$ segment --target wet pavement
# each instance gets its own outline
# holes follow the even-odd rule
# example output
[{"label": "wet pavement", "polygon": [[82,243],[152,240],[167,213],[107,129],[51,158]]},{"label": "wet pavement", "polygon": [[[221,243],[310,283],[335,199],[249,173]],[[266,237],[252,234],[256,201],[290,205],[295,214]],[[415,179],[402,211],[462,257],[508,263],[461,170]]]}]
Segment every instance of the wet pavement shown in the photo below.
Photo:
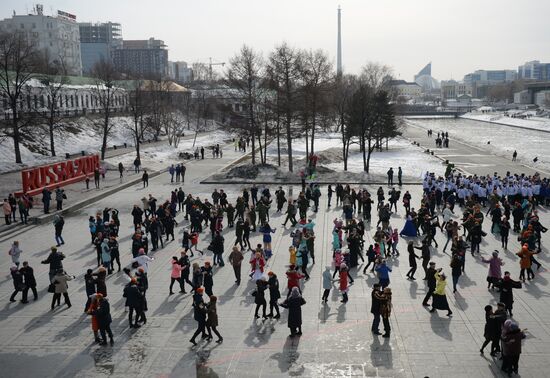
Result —
[{"label": "wet pavement", "polygon": [[[406,280],[405,275],[409,268],[404,239],[399,242],[401,256],[390,262],[394,306],[391,318],[392,336],[388,339],[371,335],[370,293],[375,277],[370,273],[363,275],[361,266],[351,271],[356,283],[350,287],[348,304],[342,304],[335,285],[327,304],[321,304],[321,273],[331,262],[331,237],[332,219],[341,216],[341,207],[326,207],[326,188],[322,187],[321,210],[310,214],[316,223],[315,264],[309,267],[311,279],[304,284],[303,335],[298,338],[288,338],[287,313],[284,309],[280,320],[254,320],[253,283],[243,279],[241,286],[235,286],[232,267],[215,268],[213,292],[218,296],[219,330],[225,341],[220,344],[202,341],[193,349],[188,341],[197,326],[193,319],[190,294],[168,295],[171,256],[178,255],[182,228],[188,224],[178,215],[178,238],[153,254],[155,260],[149,268],[148,323],[138,330],[129,328],[122,292],[125,281],[119,272],[107,278],[108,296],[111,305],[115,345],[103,347],[94,344],[89,317],[83,313],[85,297],[83,275],[87,267],[95,268],[95,250],[90,246],[87,217],[106,206],[116,206],[121,212],[120,250],[123,266],[130,262],[131,205],[150,192],[160,200],[180,185],[170,183],[167,174],[152,179],[149,188],[143,190],[140,184],[123,190],[66,218],[65,236],[66,244],[61,250],[66,254],[65,269],[78,277],[69,283],[69,293],[73,305],[69,310],[65,305],[49,312],[51,294],[47,294],[48,266],[40,264],[53,242],[53,226],[40,225],[19,236],[23,251],[22,260],[28,260],[36,273],[40,300],[26,304],[8,302],[13,287],[9,273],[11,262],[7,253],[11,241],[0,242],[0,336],[0,376],[17,377],[343,377],[498,377],[500,363],[488,355],[482,356],[478,352],[483,341],[484,305],[498,302],[498,294],[486,289],[487,265],[478,257],[466,256],[466,274],[461,277],[457,295],[446,290],[454,317],[430,313],[421,304],[426,289],[420,265],[415,282]],[[550,321],[545,315],[550,309],[547,269],[542,268],[534,280],[515,292],[514,316],[522,328],[528,328],[520,363],[521,377],[544,377],[550,355]],[[198,184],[201,180],[240,155],[226,148],[223,159],[199,161],[189,167],[183,190],[208,196],[215,186]],[[272,214],[270,224],[278,229],[273,238],[274,255],[267,268],[278,274],[281,287],[285,287],[291,229],[281,227],[283,214]],[[514,253],[520,246],[512,233],[508,250],[500,253],[515,279],[519,273],[519,262]],[[481,247],[482,256],[488,256],[500,244],[496,236],[489,234]],[[450,274],[449,255],[433,250],[433,260]],[[234,241],[234,229],[225,229],[225,261]],[[550,264],[547,247],[550,240],[548,232],[543,239],[543,252],[539,259],[545,266]],[[391,220],[392,226],[399,229],[404,225],[402,206]],[[421,187],[409,186],[414,203],[418,205]],[[548,226],[550,221],[549,209],[540,209],[542,223]],[[240,186],[225,187],[232,202]],[[198,248],[205,249],[210,239],[204,232]],[[261,236],[255,232],[251,240],[252,246],[261,242]],[[372,228],[367,231],[367,243],[372,243]],[[439,233],[436,238],[441,245],[445,237]],[[195,261],[211,260],[211,252],[206,256]],[[243,262],[243,275],[249,270]],[[244,262],[251,257],[247,251]]]}]

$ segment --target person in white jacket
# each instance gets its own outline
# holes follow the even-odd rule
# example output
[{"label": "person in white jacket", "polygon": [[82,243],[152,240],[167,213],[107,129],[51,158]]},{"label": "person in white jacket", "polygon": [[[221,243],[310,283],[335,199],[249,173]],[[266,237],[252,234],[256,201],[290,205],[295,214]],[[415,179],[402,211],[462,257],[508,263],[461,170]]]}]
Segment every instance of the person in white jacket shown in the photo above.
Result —
[{"label": "person in white jacket", "polygon": [[138,252],[138,256],[132,259],[132,263],[137,263],[141,267],[143,267],[145,273],[149,272],[148,271],[148,264],[153,261],[154,261],[154,258],[152,258],[146,255],[144,249],[140,248]]},{"label": "person in white jacket", "polygon": [[453,213],[450,208],[450,207],[449,203],[444,209],[442,212],[443,220],[443,222],[440,227],[440,228],[443,233],[444,228],[448,222],[452,219]]},{"label": "person in white jacket", "polygon": [[22,252],[22,251],[19,247],[19,241],[14,241],[10,250],[9,251],[9,255],[11,256],[12,260],[13,263],[18,267],[19,267],[20,261],[20,256]]}]

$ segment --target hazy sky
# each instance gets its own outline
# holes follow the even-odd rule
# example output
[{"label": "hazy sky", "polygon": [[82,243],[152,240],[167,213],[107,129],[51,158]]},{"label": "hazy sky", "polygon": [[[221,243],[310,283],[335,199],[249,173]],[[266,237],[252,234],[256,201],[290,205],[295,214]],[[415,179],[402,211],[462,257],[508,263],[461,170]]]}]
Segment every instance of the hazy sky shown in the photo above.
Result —
[{"label": "hazy sky", "polygon": [[[326,50],[336,61],[336,10],[339,4],[342,8],[343,56],[344,71],[357,72],[366,61],[378,61],[392,66],[396,76],[408,80],[428,62],[432,60],[432,75],[438,79],[462,79],[463,75],[476,69],[516,69],[518,65],[528,60],[550,61],[550,29],[548,19],[550,12],[550,1],[544,0],[272,0],[43,0],[45,13],[49,14],[59,9],[76,14],[78,21],[112,21],[122,23],[124,39],[142,39],[153,37],[164,40],[169,47],[169,60],[207,61],[210,56],[217,61],[226,61],[245,43],[267,54],[274,45],[284,40],[296,47]],[[11,16],[13,10],[20,14],[31,10],[33,2],[22,0],[0,0],[0,13],[3,18]]]}]

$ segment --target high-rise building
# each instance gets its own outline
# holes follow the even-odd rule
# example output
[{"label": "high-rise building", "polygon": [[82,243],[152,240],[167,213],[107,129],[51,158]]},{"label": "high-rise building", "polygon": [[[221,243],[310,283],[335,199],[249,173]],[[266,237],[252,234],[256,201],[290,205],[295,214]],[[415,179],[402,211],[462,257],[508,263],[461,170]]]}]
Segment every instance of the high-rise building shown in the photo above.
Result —
[{"label": "high-rise building", "polygon": [[29,42],[35,45],[38,50],[46,52],[51,61],[56,61],[63,64],[66,68],[69,75],[82,75],[82,67],[79,28],[76,22],[76,16],[66,12],[58,10],[56,16],[48,16],[43,14],[43,9],[42,5],[36,5],[32,14],[20,15],[15,14],[11,17],[0,21],[0,32],[5,32],[9,33],[20,32],[24,34]]},{"label": "high-rise building", "polygon": [[541,63],[537,60],[533,61],[527,62],[526,63],[518,67],[518,71],[517,75],[518,79],[533,80],[545,81],[550,80],[550,63]]},{"label": "high-rise building", "polygon": [[464,76],[464,82],[471,85],[492,84],[496,84],[500,83],[509,82],[516,80],[517,76],[516,71],[512,70],[477,70],[472,73],[470,73]]},{"label": "high-rise building", "polygon": [[82,69],[85,74],[90,73],[94,65],[99,61],[103,59],[112,62],[113,51],[118,48],[122,47],[122,39],[121,26],[119,23],[107,22],[105,23],[79,23],[81,56],[82,56]]},{"label": "high-rise building", "polygon": [[168,76],[168,52],[167,47],[162,40],[158,40],[151,38],[147,40],[123,40],[122,47],[113,51],[113,60],[115,68],[120,72],[128,75],[146,78],[156,78]]},{"label": "high-rise building", "polygon": [[178,61],[174,62],[170,61],[168,63],[168,76],[174,81],[182,83],[186,83],[192,81],[193,77],[193,73],[192,68],[188,67],[187,62],[183,61]]},{"label": "high-rise building", "polygon": [[419,73],[414,76],[414,80],[422,89],[426,93],[439,88],[439,82],[431,76],[431,62],[419,71]]},{"label": "high-rise building", "polygon": [[342,52],[341,31],[341,9],[342,8],[338,7],[337,20],[337,69],[337,73],[338,75],[342,75],[343,68],[342,67]]}]

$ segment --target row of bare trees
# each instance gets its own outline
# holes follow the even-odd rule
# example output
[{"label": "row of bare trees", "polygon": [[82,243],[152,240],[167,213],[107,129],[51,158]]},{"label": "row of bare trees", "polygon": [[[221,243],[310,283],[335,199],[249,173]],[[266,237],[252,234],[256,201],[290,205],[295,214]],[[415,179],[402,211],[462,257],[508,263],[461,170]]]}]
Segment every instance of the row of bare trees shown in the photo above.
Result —
[{"label": "row of bare trees", "polygon": [[242,130],[252,139],[252,164],[257,164],[256,149],[258,145],[260,163],[265,163],[268,140],[276,140],[278,154],[277,165],[281,165],[282,142],[286,141],[286,150],[289,172],[294,170],[292,148],[294,138],[301,137],[305,138],[306,156],[315,153],[315,138],[317,130],[341,132],[342,137],[344,167],[347,171],[347,161],[351,144],[358,144],[363,154],[364,170],[368,173],[371,153],[377,148],[381,148],[384,140],[397,136],[399,132],[390,99],[391,70],[385,66],[373,63],[367,64],[359,75],[336,76],[328,54],[321,50],[300,50],[283,43],[275,47],[265,60],[262,54],[245,45],[229,62],[225,80],[235,99],[245,104],[245,111],[233,115],[233,126]]}]

